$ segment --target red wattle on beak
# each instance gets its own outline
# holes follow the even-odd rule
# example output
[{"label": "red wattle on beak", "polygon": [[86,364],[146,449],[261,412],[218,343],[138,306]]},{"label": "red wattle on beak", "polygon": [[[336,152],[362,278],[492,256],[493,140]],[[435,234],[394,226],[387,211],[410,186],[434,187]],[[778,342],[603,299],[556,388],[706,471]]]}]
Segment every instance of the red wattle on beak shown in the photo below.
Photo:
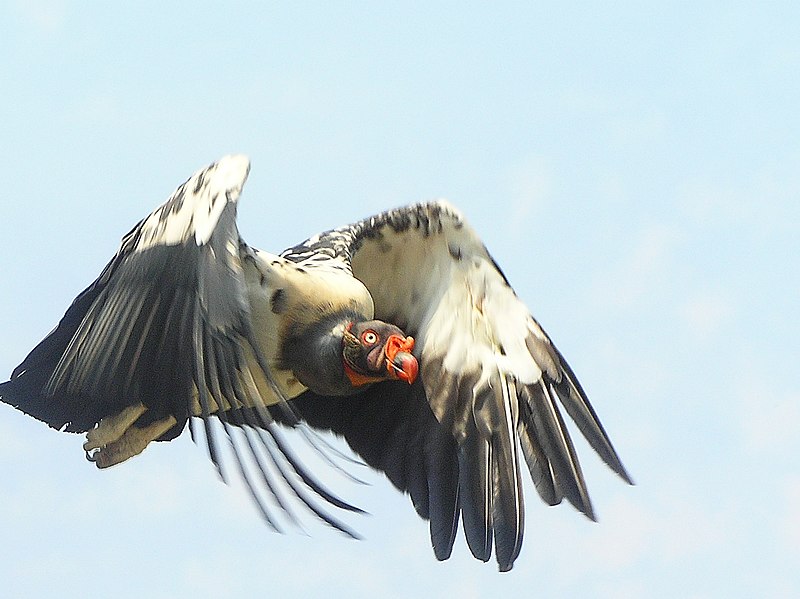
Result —
[{"label": "red wattle on beak", "polygon": [[414,341],[413,337],[408,337],[404,338],[399,335],[392,335],[386,340],[385,353],[387,359],[386,366],[388,372],[391,378],[403,380],[410,384],[414,382],[418,376],[419,366],[417,359],[413,356],[411,352],[414,346]]}]

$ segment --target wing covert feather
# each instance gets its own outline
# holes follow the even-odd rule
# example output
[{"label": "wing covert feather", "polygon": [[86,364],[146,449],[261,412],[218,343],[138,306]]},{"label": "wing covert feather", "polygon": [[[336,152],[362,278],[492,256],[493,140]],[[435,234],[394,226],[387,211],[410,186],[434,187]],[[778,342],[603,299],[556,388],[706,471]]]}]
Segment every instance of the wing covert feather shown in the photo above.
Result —
[{"label": "wing covert feather", "polygon": [[[236,203],[249,171],[247,158],[232,155],[192,175],[165,203],[134,227],[96,281],[77,297],[57,326],[0,387],[0,399],[57,428],[75,432],[88,431],[104,418],[141,403],[146,409],[136,427],[172,415],[178,423],[160,439],[174,438],[193,417],[202,418],[209,455],[222,476],[222,453],[231,447],[238,470],[269,526],[280,528],[268,505],[273,502],[292,524],[299,521],[283,494],[287,493],[328,524],[354,537],[354,531],[316,506],[313,495],[343,509],[357,510],[326,491],[302,466],[282,438],[276,422],[296,426],[298,414],[311,426],[344,436],[352,449],[409,495],[419,516],[429,519],[432,544],[437,559],[449,558],[460,519],[472,554],[486,562],[494,555],[502,571],[511,569],[523,543],[524,515],[520,454],[541,498],[552,506],[565,498],[590,518],[595,517],[575,450],[561,413],[562,407],[604,462],[627,482],[631,481],[575,374],[517,295],[473,229],[453,206],[441,200],[388,211],[317,236],[281,254],[295,264],[324,271],[350,274],[363,283],[310,290],[347,297],[356,288],[368,290],[375,317],[395,324],[417,339],[414,352],[420,363],[420,378],[412,385],[387,380],[349,397],[325,397],[307,391],[289,403],[264,350],[275,336],[271,287],[248,278],[266,256],[241,242],[236,224]],[[253,305],[258,307],[258,332],[254,331]]]},{"label": "wing covert feather", "polygon": [[[416,338],[415,354],[420,362],[425,406],[455,442],[453,460],[458,492],[456,519],[460,513],[469,546],[476,558],[487,561],[493,550],[501,570],[511,569],[521,547],[524,523],[520,454],[539,494],[550,506],[559,503],[564,496],[590,518],[594,515],[576,453],[555,399],[559,400],[598,455],[626,481],[631,482],[577,379],[539,324],[534,320],[474,231],[455,208],[442,200],[392,210],[319,235],[289,251],[299,255],[327,254],[364,283],[374,298],[375,317],[397,325]],[[345,414],[357,424],[335,428],[327,418],[316,413],[313,425],[337,430],[368,463],[385,471],[397,486],[417,495],[414,487],[398,477],[398,470],[417,467],[414,444],[421,440],[410,434],[387,441],[384,435],[369,435],[359,431],[376,425],[375,420],[344,405]],[[387,384],[377,384],[363,395],[373,402],[387,395]],[[392,453],[391,460],[371,460],[371,456]]]},{"label": "wing covert feather", "polygon": [[[296,521],[281,500],[265,460],[273,465],[286,491],[330,525],[353,537],[356,533],[321,510],[303,490],[304,485],[322,499],[344,509],[357,510],[333,496],[307,474],[286,445],[275,440],[271,449],[257,452],[248,429],[260,428],[274,440],[280,438],[267,404],[275,404],[275,397],[263,398],[254,382],[254,374],[265,378],[277,399],[283,422],[298,423],[254,337],[243,260],[254,252],[240,240],[236,222],[237,201],[250,167],[244,156],[228,156],[189,177],[170,197],[123,238],[120,249],[95,282],[79,295],[54,331],[36,347],[0,388],[1,399],[52,426],[72,432],[85,432],[130,407],[143,405],[142,415],[132,426],[138,428],[171,417],[177,423],[157,440],[174,439],[192,417],[202,418],[209,455],[222,477],[222,454],[231,447],[240,473],[268,523],[278,529],[257,489],[257,480],[292,522]],[[255,467],[258,476],[248,473]],[[220,427],[226,436],[219,438]]]}]

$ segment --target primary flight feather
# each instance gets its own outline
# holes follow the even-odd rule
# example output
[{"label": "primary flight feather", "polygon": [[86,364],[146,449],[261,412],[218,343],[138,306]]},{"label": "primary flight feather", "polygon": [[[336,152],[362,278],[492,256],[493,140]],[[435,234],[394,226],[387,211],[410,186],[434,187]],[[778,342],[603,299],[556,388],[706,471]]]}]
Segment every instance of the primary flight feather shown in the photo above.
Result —
[{"label": "primary flight feather", "polygon": [[[340,434],[367,464],[385,473],[395,486],[409,494],[417,512],[428,520],[435,557],[449,558],[460,520],[473,556],[487,562],[493,553],[501,570],[510,570],[522,547],[524,516],[521,468],[526,465],[538,493],[551,506],[565,498],[591,519],[595,517],[581,469],[561,412],[563,408],[598,455],[625,481],[632,482],[572,370],[518,297],[474,231],[454,207],[443,201],[409,205],[322,233],[277,255],[252,248],[240,238],[236,224],[236,204],[250,168],[245,156],[228,156],[191,177],[160,207],[133,228],[100,276],[75,299],[58,325],[0,385],[0,399],[59,430],[86,433],[86,455],[102,469],[139,454],[152,441],[172,440],[196,420],[202,421],[211,458],[224,475],[212,421],[218,418],[233,446],[237,467],[268,524],[279,530],[279,521],[261,495],[270,495],[291,521],[296,519],[285,491],[333,527],[355,536],[348,526],[318,505],[318,498],[341,509],[359,511],[326,490],[291,452],[281,426],[307,426]],[[247,459],[257,465],[258,475],[246,466]]]}]

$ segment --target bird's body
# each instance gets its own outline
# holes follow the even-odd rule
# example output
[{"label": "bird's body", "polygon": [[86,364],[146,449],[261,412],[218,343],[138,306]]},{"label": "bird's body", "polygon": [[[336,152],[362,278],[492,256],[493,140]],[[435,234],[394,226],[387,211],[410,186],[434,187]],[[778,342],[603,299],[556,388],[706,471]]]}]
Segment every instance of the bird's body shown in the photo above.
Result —
[{"label": "bird's body", "polygon": [[289,491],[332,526],[350,531],[309,499],[307,488],[337,507],[355,510],[323,489],[291,454],[275,423],[303,424],[342,435],[357,454],[409,494],[419,515],[430,520],[433,548],[439,560],[448,558],[461,519],[472,554],[486,562],[494,551],[501,570],[510,569],[521,549],[524,513],[520,465],[526,463],[540,496],[551,505],[565,497],[590,518],[593,513],[578,462],[556,402],[560,401],[594,449],[623,479],[631,482],[574,374],[516,294],[473,230],[454,207],[443,201],[408,205],[314,237],[277,255],[252,248],[240,239],[235,221],[237,200],[250,166],[244,157],[232,155],[197,173],[123,239],[120,250],[96,281],[76,299],[56,329],[36,347],[0,388],[0,399],[60,430],[87,433],[86,452],[101,468],[116,464],[142,451],[150,441],[174,439],[195,417],[204,422],[211,457],[220,467],[211,422],[219,419],[231,440],[240,439],[235,455],[241,472],[269,524],[277,526],[240,457],[249,453],[264,472],[262,483],[288,514],[289,510],[261,463],[272,461]]}]

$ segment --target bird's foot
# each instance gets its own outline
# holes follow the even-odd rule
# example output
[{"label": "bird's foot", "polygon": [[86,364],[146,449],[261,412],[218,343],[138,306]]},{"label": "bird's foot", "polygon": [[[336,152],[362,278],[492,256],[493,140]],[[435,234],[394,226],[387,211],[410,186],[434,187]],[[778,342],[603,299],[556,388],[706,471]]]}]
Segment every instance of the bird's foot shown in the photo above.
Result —
[{"label": "bird's foot", "polygon": [[89,441],[84,445],[87,459],[95,464],[99,468],[105,468],[115,465],[141,453],[150,442],[160,437],[174,426],[178,422],[173,416],[169,416],[142,428],[131,426],[123,433],[121,437],[107,444],[97,447],[87,448]]},{"label": "bird's foot", "polygon": [[95,428],[87,432],[86,437],[86,441],[83,446],[84,450],[89,454],[120,439],[139,417],[146,411],[146,407],[141,403],[131,406],[129,406],[116,415],[104,418],[99,423]]}]

